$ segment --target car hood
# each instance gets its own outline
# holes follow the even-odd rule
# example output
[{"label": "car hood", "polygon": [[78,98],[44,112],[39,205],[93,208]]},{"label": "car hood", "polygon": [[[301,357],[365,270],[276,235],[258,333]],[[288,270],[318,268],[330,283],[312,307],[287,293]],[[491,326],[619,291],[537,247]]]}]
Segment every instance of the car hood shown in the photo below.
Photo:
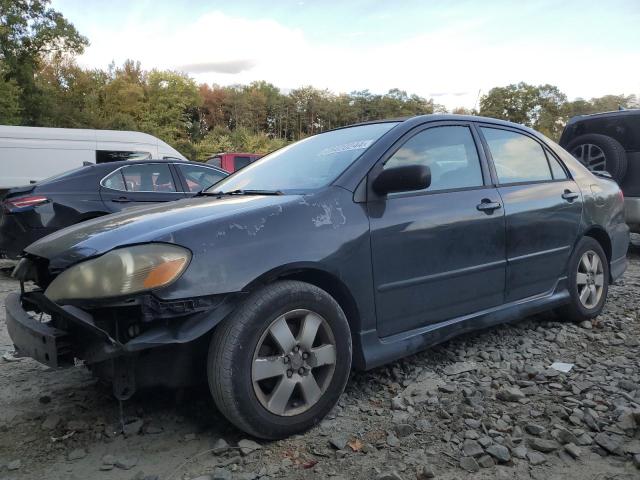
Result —
[{"label": "car hood", "polygon": [[231,217],[255,210],[274,208],[281,210],[284,204],[297,201],[300,197],[296,195],[268,196],[244,196],[198,197],[148,206],[135,207],[113,214],[91,220],[60,230],[33,243],[25,249],[27,253],[48,259],[50,270],[62,269],[87,258],[99,255],[119,246],[143,243],[152,241],[174,243],[174,233],[190,226],[220,220],[227,220]]}]

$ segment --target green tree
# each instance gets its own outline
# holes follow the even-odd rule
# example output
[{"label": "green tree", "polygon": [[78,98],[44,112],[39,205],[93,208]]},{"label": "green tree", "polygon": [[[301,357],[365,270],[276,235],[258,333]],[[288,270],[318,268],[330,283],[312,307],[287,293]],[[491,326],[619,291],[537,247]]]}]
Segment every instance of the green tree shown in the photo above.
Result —
[{"label": "green tree", "polygon": [[5,64],[4,82],[15,82],[20,89],[20,104],[24,123],[34,125],[41,124],[42,104],[43,96],[35,81],[40,69],[44,58],[71,53],[81,53],[88,43],[87,39],[79,34],[73,25],[69,22],[57,11],[49,7],[49,0],[0,0],[0,59]]},{"label": "green tree", "polygon": [[198,88],[194,81],[187,76],[176,72],[154,70],[149,73],[147,79],[146,98],[149,106],[142,125],[145,131],[152,133],[170,143],[181,141],[183,145],[192,141],[194,134],[199,128],[198,109],[202,103]]},{"label": "green tree", "polygon": [[4,65],[0,61],[0,124],[19,124],[21,120],[21,110],[20,103],[21,91],[17,84],[14,80],[5,80],[4,73]]},{"label": "green tree", "polygon": [[518,84],[512,84],[505,87],[496,87],[480,98],[480,115],[507,120],[525,125],[538,130],[552,138],[558,138],[563,126],[563,109],[567,96],[554,86],[548,85],[533,86],[522,82]]},{"label": "green tree", "polygon": [[105,128],[109,127],[104,114],[104,92],[108,77],[105,71],[97,70],[90,70],[79,67],[71,57],[57,57],[48,61],[44,62],[36,80],[37,87],[41,91],[43,104],[40,119],[41,125],[75,128]]},{"label": "green tree", "polygon": [[568,119],[573,116],[601,112],[614,111],[620,108],[638,108],[638,101],[635,95],[604,95],[606,96],[593,98],[588,101],[580,98],[566,104],[565,109],[565,114]]}]

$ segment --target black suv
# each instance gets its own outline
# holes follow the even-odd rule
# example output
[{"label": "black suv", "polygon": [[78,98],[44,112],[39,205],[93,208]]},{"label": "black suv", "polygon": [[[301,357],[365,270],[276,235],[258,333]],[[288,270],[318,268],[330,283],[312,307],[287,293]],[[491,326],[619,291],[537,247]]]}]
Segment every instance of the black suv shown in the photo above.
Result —
[{"label": "black suv", "polygon": [[625,196],[625,209],[626,221],[633,232],[640,233],[640,109],[633,109],[579,116],[570,119],[563,132],[559,144],[567,150],[592,171],[599,172],[606,171],[618,182]]}]

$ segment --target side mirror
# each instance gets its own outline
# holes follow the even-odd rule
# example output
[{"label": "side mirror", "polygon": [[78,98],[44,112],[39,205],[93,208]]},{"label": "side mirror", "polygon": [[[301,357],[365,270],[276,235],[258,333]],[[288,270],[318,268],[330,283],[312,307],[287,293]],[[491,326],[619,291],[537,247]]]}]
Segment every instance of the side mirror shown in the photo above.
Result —
[{"label": "side mirror", "polygon": [[431,182],[431,176],[430,167],[423,165],[408,165],[391,168],[384,170],[377,176],[373,182],[372,187],[377,194],[382,195],[393,192],[398,192],[420,190],[427,188]]}]

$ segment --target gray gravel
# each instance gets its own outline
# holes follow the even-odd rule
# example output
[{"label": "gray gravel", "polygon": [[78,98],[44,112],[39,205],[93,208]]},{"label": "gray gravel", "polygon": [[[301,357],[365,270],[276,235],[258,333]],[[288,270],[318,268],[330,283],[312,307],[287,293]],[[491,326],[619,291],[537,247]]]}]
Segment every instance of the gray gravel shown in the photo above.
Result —
[{"label": "gray gravel", "polygon": [[[50,370],[28,359],[0,362],[0,479],[208,479],[330,478],[335,479],[537,479],[640,479],[640,247],[631,248],[630,267],[623,280],[612,286],[604,314],[594,321],[576,325],[546,314],[461,337],[426,352],[369,372],[353,372],[345,394],[331,414],[309,433],[278,442],[254,441],[232,427],[216,412],[205,388],[182,391],[157,390],[143,392],[124,404],[126,435],[119,433],[119,404],[81,367],[60,371]],[[5,329],[3,303],[0,318],[0,357],[12,349]],[[0,303],[17,284],[0,273]],[[555,361],[574,365],[567,374],[550,368]]]}]

